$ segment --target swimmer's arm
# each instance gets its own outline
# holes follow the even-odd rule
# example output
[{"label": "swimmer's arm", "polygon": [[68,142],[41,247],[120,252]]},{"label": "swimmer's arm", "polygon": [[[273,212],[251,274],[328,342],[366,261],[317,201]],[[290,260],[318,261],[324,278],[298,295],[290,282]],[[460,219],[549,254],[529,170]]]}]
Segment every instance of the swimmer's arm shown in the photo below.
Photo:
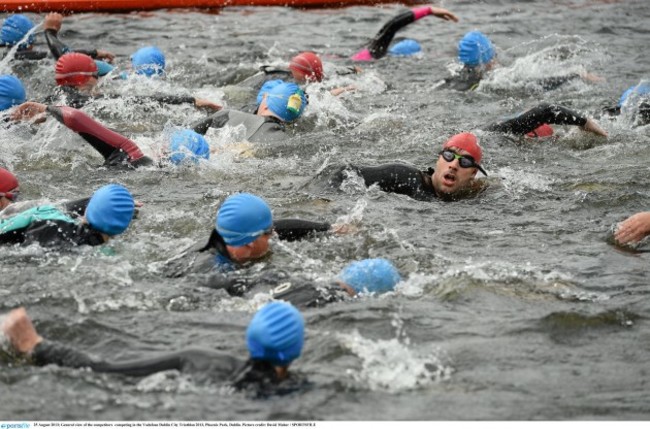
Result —
[{"label": "swimmer's arm", "polygon": [[582,115],[564,106],[544,103],[537,106],[521,114],[516,117],[505,121],[492,124],[485,128],[488,131],[500,132],[523,135],[537,128],[545,123],[564,125],[574,125],[583,127],[587,123],[588,119]]},{"label": "swimmer's arm", "polygon": [[68,201],[63,204],[63,206],[66,212],[74,216],[80,217],[84,215],[88,204],[90,200],[90,197],[86,197],[86,198]]},{"label": "swimmer's arm", "polygon": [[445,9],[431,6],[422,6],[402,13],[393,18],[385,24],[369,45],[368,49],[374,59],[379,59],[386,55],[388,47],[395,36],[396,32],[410,24],[428,15],[433,15],[445,20],[457,22],[458,18],[452,13]]},{"label": "swimmer's arm", "polygon": [[132,376],[146,376],[155,373],[168,370],[182,370],[185,362],[183,353],[174,353],[158,357],[131,361],[113,363],[101,360],[97,360],[78,350],[55,342],[44,340],[35,347],[31,355],[35,364],[40,365],[55,364],[61,366],[75,368],[89,368],[96,372],[107,373],[114,373]]},{"label": "swimmer's arm", "polygon": [[102,155],[107,160],[117,149],[127,153],[130,162],[145,157],[135,142],[120,134],[109,129],[83,112],[68,106],[47,106],[47,112],[49,113],[73,132],[77,133]]},{"label": "swimmer's arm", "polygon": [[196,122],[189,127],[199,134],[205,135],[209,128],[221,128],[226,125],[229,119],[229,110],[222,110],[220,111],[197,122]]},{"label": "swimmer's arm", "polygon": [[563,76],[558,76],[540,79],[536,80],[537,84],[541,86],[544,90],[548,91],[553,90],[570,81],[582,77],[577,73],[573,73]]},{"label": "swimmer's arm", "polygon": [[280,240],[293,241],[303,239],[315,233],[325,233],[331,231],[332,225],[328,223],[309,221],[298,219],[280,219],[274,221],[273,227]]}]

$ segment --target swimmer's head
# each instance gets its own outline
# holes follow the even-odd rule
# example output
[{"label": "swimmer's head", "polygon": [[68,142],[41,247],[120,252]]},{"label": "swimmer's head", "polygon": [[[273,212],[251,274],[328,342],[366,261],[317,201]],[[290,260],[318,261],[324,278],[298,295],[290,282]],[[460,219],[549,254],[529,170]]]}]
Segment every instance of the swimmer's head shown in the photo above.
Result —
[{"label": "swimmer's head", "polygon": [[128,227],[133,217],[135,209],[134,199],[130,193],[124,186],[117,184],[111,184],[102,187],[95,192],[91,198],[86,209],[85,216],[89,224],[92,228],[109,236],[114,236],[123,233]]},{"label": "swimmer's head", "polygon": [[58,59],[55,66],[55,77],[57,84],[61,86],[82,87],[88,85],[92,85],[96,84],[98,76],[98,68],[94,60],[87,55],[79,53],[73,52],[65,54]]},{"label": "swimmer's head", "polygon": [[173,164],[178,165],[185,163],[191,163],[196,164],[202,159],[209,159],[210,155],[210,148],[206,139],[201,135],[189,129],[175,131],[171,136],[169,147],[169,159]]},{"label": "swimmer's head", "polygon": [[264,305],[255,315],[249,324],[246,334],[247,344],[251,359],[266,361],[277,367],[286,367],[301,354],[304,343],[304,319],[300,312],[292,305],[286,302],[276,301]]},{"label": "swimmer's head", "polygon": [[302,83],[310,81],[314,81],[321,82],[323,79],[323,68],[321,60],[318,55],[312,52],[302,52],[291,59],[289,66],[293,76],[296,81]]},{"label": "swimmer's head", "polygon": [[532,131],[526,134],[526,137],[533,138],[540,138],[549,137],[554,135],[554,131],[552,127],[548,124],[543,124],[538,127]]},{"label": "swimmer's head", "polygon": [[[17,15],[12,15],[6,18],[0,31],[0,42],[4,45],[9,46],[13,46],[22,40],[25,36],[34,26],[31,20],[24,15],[16,14]],[[28,38],[26,42],[22,43],[19,47],[20,50],[29,48],[34,42],[34,37],[32,33]]]},{"label": "swimmer's head", "polygon": [[478,31],[473,31],[468,33],[458,42],[458,58],[460,62],[467,66],[472,67],[481,66],[489,63],[495,56],[495,50],[491,41],[482,33]]},{"label": "swimmer's head", "polygon": [[95,60],[98,70],[98,74],[101,78],[102,77],[106,75],[116,68],[112,65],[104,61],[99,60]]},{"label": "swimmer's head", "polygon": [[223,202],[218,211],[216,222],[216,229],[227,245],[235,247],[242,246],[249,244],[261,237],[266,235],[270,235],[273,227],[273,219],[270,207],[262,198],[248,193],[239,193],[230,196]]},{"label": "swimmer's head", "polygon": [[265,83],[260,90],[257,96],[257,103],[260,111],[264,104],[271,114],[285,122],[292,122],[299,118],[308,102],[304,91],[295,84],[278,80],[273,80]]},{"label": "swimmer's head", "polygon": [[412,39],[404,39],[393,45],[389,50],[389,54],[393,56],[411,56],[416,54],[422,51],[420,44],[416,40]]},{"label": "swimmer's head", "polygon": [[642,83],[637,85],[632,86],[625,91],[624,91],[619,100],[618,105],[620,107],[624,105],[631,97],[635,97],[640,98],[640,97],[647,98],[650,96],[650,84]]},{"label": "swimmer's head", "polygon": [[394,290],[396,284],[401,281],[401,277],[398,271],[390,261],[382,258],[368,259],[353,262],[346,266],[341,272],[338,277],[339,281],[353,289],[355,293],[384,293]]},{"label": "swimmer's head", "polygon": [[8,109],[24,102],[26,98],[26,93],[22,83],[17,77],[10,75],[0,75],[0,111]]},{"label": "swimmer's head", "polygon": [[165,57],[162,51],[158,48],[154,46],[150,46],[139,49],[131,56],[132,66],[136,74],[150,77],[155,76],[163,76],[165,71]]},{"label": "swimmer's head", "polygon": [[460,149],[464,151],[473,158],[476,163],[480,163],[482,158],[482,149],[479,144],[477,138],[474,134],[467,132],[463,132],[453,136],[443,145],[443,149]]}]

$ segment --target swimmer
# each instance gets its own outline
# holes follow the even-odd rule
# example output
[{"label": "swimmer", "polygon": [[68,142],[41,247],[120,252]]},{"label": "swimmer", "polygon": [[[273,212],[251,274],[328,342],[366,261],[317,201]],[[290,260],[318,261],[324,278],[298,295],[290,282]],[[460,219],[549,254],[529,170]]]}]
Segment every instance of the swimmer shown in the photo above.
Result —
[{"label": "swimmer", "polygon": [[[5,19],[0,30],[0,47],[3,46],[7,48],[3,56],[7,55],[10,49],[23,40],[28,33],[33,29],[34,25],[32,21],[27,16],[20,14],[14,14]],[[25,41],[18,46],[14,58],[18,60],[39,60],[47,57],[47,53],[33,50],[33,45],[35,41],[33,32]]]},{"label": "swimmer", "polygon": [[[447,21],[459,22],[457,16],[445,9],[432,6],[421,6],[402,13],[393,18],[383,26],[368,45],[368,47],[355,54],[352,58],[353,61],[370,61],[382,58],[387,54],[391,42],[399,30],[416,21],[426,16],[431,15]],[[405,48],[398,48],[401,50]]]},{"label": "swimmer", "polygon": [[238,270],[266,256],[270,251],[269,241],[274,234],[278,239],[290,241],[302,239],[313,234],[346,233],[344,225],[293,219],[274,220],[270,207],[261,197],[247,193],[237,193],[226,198],[218,210],[214,228],[211,233],[207,243],[194,245],[180,254],[165,262],[165,270],[167,277],[179,277],[188,273],[207,274],[215,274],[208,282],[216,288],[230,288],[229,293],[233,295],[242,294],[236,290],[241,284],[236,277],[227,274]]},{"label": "swimmer", "polygon": [[296,121],[302,114],[308,103],[306,93],[294,83],[277,80],[265,83],[257,96],[257,108],[253,114],[231,109],[225,109],[197,122],[189,127],[203,136],[211,128],[220,128],[226,126],[234,127],[242,124],[246,131],[245,140],[249,142],[267,142],[284,141],[286,137],[285,130],[286,124]]},{"label": "swimmer", "polygon": [[128,227],[134,215],[135,209],[135,203],[130,193],[125,187],[115,184],[111,184],[98,189],[90,199],[85,210],[84,216],[76,219],[69,214],[52,205],[39,206],[25,210],[13,216],[0,220],[0,244],[28,244],[37,243],[45,247],[60,247],[86,245],[95,246],[104,244],[114,237],[123,233]]},{"label": "swimmer", "polygon": [[[475,90],[483,78],[498,65],[496,58],[496,50],[491,40],[484,34],[479,31],[472,31],[465,34],[458,44],[458,60],[464,67],[457,75],[446,78],[440,86],[461,91]],[[557,88],[565,83],[577,78],[581,78],[586,81],[591,82],[598,82],[603,79],[588,73],[572,73],[572,74],[550,77],[538,80],[537,83],[545,90],[552,90]]]},{"label": "swimmer", "polygon": [[[57,98],[63,98],[70,106],[78,108],[82,107],[93,99],[106,98],[113,99],[126,97],[122,94],[113,94],[99,93],[96,87],[98,82],[99,70],[96,62],[89,56],[79,53],[66,53],[58,59],[55,66],[55,77],[58,88],[57,93],[46,100],[47,104],[54,103]],[[151,96],[129,96],[125,98],[133,99],[136,103],[155,102],[163,104],[192,104],[198,108],[205,108],[217,111],[221,109],[221,106],[211,101],[190,96],[153,95]]]},{"label": "swimmer", "polygon": [[258,394],[265,395],[276,392],[287,391],[290,386],[296,389],[305,384],[298,375],[289,372],[290,364],[301,355],[304,343],[304,318],[296,308],[286,302],[270,302],[257,311],[248,325],[245,337],[249,355],[248,359],[242,359],[219,351],[199,349],[190,349],[137,360],[114,362],[94,359],[73,347],[45,339],[38,334],[24,308],[14,309],[8,313],[1,326],[2,331],[16,353],[28,356],[34,365],[55,365],[74,368],[88,368],[97,373],[109,373],[137,377],[143,377],[162,371],[175,370],[195,376],[199,379],[225,383],[237,389],[254,389]]},{"label": "swimmer", "polygon": [[316,53],[307,51],[298,54],[291,59],[287,68],[276,67],[267,65],[261,66],[259,72],[239,82],[231,82],[231,84],[243,87],[249,87],[258,92],[266,82],[274,80],[282,80],[286,82],[292,82],[298,85],[303,85],[310,82],[321,82],[324,78],[323,67],[321,59]]},{"label": "swimmer", "polygon": [[175,165],[186,164],[196,164],[202,159],[209,159],[210,155],[209,145],[203,136],[191,130],[178,130],[171,134],[169,144],[162,152],[157,161],[145,155],[135,142],[120,134],[107,128],[81,111],[67,106],[48,106],[44,104],[33,102],[26,102],[16,108],[12,114],[12,119],[19,121],[33,120],[38,122],[44,120],[47,114],[52,116],[66,127],[80,136],[85,140],[104,157],[104,166],[135,168],[157,164],[161,166],[169,162]]},{"label": "swimmer", "polygon": [[358,166],[354,165],[336,166],[325,171],[321,175],[325,176],[329,185],[338,188],[346,177],[346,171],[352,171],[362,177],[366,186],[377,185],[382,191],[407,195],[417,200],[430,200],[434,199],[453,200],[475,194],[483,188],[482,181],[474,178],[479,171],[487,177],[487,174],[480,164],[482,157],[482,150],[475,135],[467,131],[453,136],[445,143],[439,153],[435,168],[422,171],[413,166],[398,163],[375,166]]}]

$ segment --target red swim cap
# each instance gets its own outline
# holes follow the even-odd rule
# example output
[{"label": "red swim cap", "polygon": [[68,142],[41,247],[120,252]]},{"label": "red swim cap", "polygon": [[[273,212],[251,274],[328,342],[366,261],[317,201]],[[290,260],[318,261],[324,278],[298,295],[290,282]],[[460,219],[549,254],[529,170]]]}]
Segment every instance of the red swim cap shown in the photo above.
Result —
[{"label": "red swim cap", "polygon": [[542,125],[530,132],[525,135],[528,137],[532,138],[541,137],[539,138],[553,136],[554,132],[553,128],[548,124],[542,124]]},{"label": "red swim cap", "polygon": [[80,86],[85,84],[89,81],[91,77],[98,77],[98,69],[96,64],[92,58],[84,54],[78,53],[67,53],[59,58],[55,66],[55,78],[58,85],[65,86]]},{"label": "red swim cap", "polygon": [[0,168],[0,192],[5,193],[9,192],[15,189],[20,185],[16,177],[9,171],[3,168]]},{"label": "red swim cap", "polygon": [[289,66],[290,69],[297,80],[308,80],[321,82],[323,78],[323,67],[320,58],[314,52],[302,52],[291,59]]},{"label": "red swim cap", "polygon": [[480,163],[482,156],[482,150],[475,135],[468,132],[464,132],[453,136],[443,145],[443,149],[451,148],[454,147],[458,149],[462,149],[471,155],[474,159],[476,163]]}]

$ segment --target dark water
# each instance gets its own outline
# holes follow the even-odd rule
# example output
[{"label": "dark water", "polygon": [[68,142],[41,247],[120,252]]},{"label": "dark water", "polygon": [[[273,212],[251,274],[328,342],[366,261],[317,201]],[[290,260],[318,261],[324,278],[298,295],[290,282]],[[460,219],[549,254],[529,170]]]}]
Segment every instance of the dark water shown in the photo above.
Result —
[{"label": "dark water", "polygon": [[[273,243],[274,253],[258,269],[280,268],[315,277],[332,277],[351,259],[382,256],[394,261],[406,278],[396,293],[306,312],[307,338],[303,356],[291,367],[311,379],[312,389],[285,397],[256,400],[222,386],[202,384],[175,372],[133,380],[52,366],[40,368],[5,362],[0,368],[0,419],[288,420],[585,419],[647,419],[650,415],[650,353],[648,253],[613,247],[610,228],[634,212],[647,210],[650,152],[648,127],[633,127],[630,118],[598,119],[611,136],[603,141],[574,129],[557,127],[559,138],[533,143],[481,132],[481,125],[544,101],[561,103],[598,118],[601,105],[618,98],[624,89],[647,78],[650,6],[645,0],[621,2],[567,1],[538,2],[450,1],[443,4],[463,19],[456,25],[429,18],[410,26],[403,34],[419,39],[426,53],[418,58],[388,58],[367,66],[360,77],[333,77],[326,86],[354,84],[360,89],[337,100],[317,86],[310,87],[311,104],[289,140],[280,145],[255,147],[253,155],[237,145],[239,129],[211,130],[207,139],[224,150],[199,169],[154,169],[118,173],[96,168],[102,161],[83,141],[54,121],[47,121],[33,136],[27,126],[0,131],[0,160],[20,177],[23,197],[59,199],[84,196],[108,181],[122,182],[145,204],[140,219],[106,249],[84,248],[71,253],[52,253],[36,247],[2,249],[0,311],[26,305],[43,335],[65,341],[97,355],[122,359],[198,345],[245,355],[243,332],[255,308],[268,298],[263,293],[248,299],[230,298],[183,280],[163,277],[160,263],[194,242],[207,239],[219,203],[232,191],[249,191],[267,198],[276,216],[358,223],[358,233],[295,243]],[[240,89],[216,87],[219,77],[236,68],[252,70],[260,64],[283,64],[299,50],[312,49],[324,55],[326,72],[341,64],[402,7],[309,10],[237,8],[214,14],[160,11],[149,15],[79,15],[66,18],[61,38],[73,46],[95,45],[115,52],[123,65],[138,47],[154,43],[166,52],[169,72],[166,82],[122,81],[104,83],[105,91],[190,93],[235,106],[249,95]],[[431,165],[441,144],[453,133],[475,129],[481,138],[489,186],[482,196],[454,203],[424,202],[361,187],[353,178],[337,191],[319,189],[308,179],[327,163],[360,160],[370,164],[400,160],[423,167]],[[185,106],[135,106],[127,98],[90,104],[83,110],[135,139],[147,153],[154,153],[172,127],[186,125],[206,114]],[[491,36],[503,65],[478,91],[464,94],[434,88],[453,66],[457,39],[474,28]],[[30,96],[39,99],[53,87],[52,59],[25,66],[0,65],[2,74],[11,69],[25,78]],[[547,94],[527,82],[536,77],[589,70],[607,80],[596,86],[577,81]]]}]

